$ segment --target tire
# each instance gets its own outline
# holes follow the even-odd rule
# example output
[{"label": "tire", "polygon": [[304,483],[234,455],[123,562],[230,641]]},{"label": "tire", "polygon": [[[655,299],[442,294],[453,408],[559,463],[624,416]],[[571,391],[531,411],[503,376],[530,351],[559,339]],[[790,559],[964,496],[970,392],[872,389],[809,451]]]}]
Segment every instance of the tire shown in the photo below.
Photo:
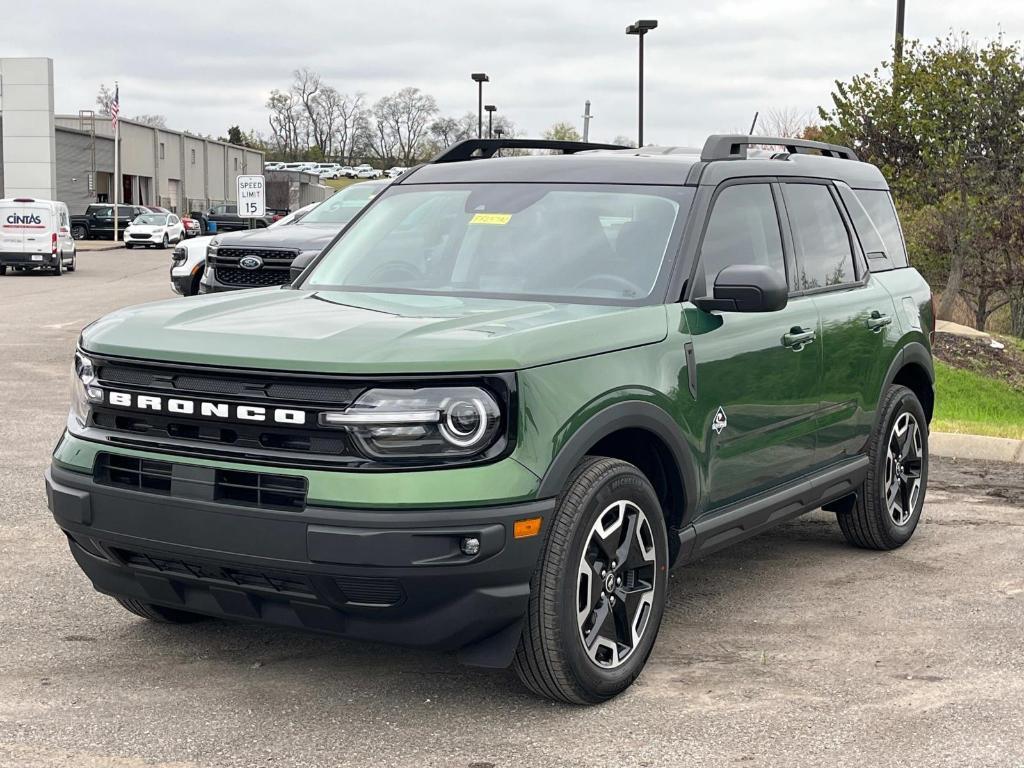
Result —
[{"label": "tire", "polygon": [[202,280],[204,270],[200,269],[198,273],[193,278],[189,285],[190,296],[198,295],[200,284]]},{"label": "tire", "polygon": [[128,250],[130,250],[134,248],[134,244],[126,242],[123,246]]},{"label": "tire", "polygon": [[75,272],[77,267],[77,249],[72,254],[72,258],[71,263],[67,270],[69,272]]},{"label": "tire", "polygon": [[0,276],[2,276],[6,275],[7,271],[7,266],[5,265],[0,265]]},{"label": "tire", "polygon": [[[650,482],[635,466],[616,459],[588,457],[575,469],[557,502],[538,565],[531,580],[531,592],[524,630],[512,665],[522,682],[537,695],[572,704],[595,704],[610,699],[630,686],[643,669],[657,636],[664,610],[667,579],[667,534],[662,509]],[[609,642],[607,636],[624,627],[615,618],[624,619],[630,630],[630,643]],[[604,567],[615,552],[628,554],[616,571]],[[611,623],[594,620],[611,612]],[[584,638],[598,632],[587,649]],[[619,545],[605,550],[600,542]],[[610,584],[608,574],[621,581]],[[627,583],[638,587],[628,593]],[[635,608],[630,618],[629,603]],[[628,543],[630,551],[621,548]]]},{"label": "tire", "polygon": [[903,386],[893,385],[884,393],[879,409],[879,418],[869,443],[869,463],[867,475],[850,510],[837,512],[838,523],[847,541],[857,547],[878,550],[891,550],[902,546],[912,537],[920,518],[927,488],[928,468],[928,426],[923,407],[914,392]]},{"label": "tire", "polygon": [[88,228],[83,225],[72,225],[71,230],[71,235],[74,240],[82,240],[87,239],[89,235]]},{"label": "tire", "polygon": [[63,254],[61,253],[58,258],[55,265],[52,269],[52,273],[56,276],[61,276],[64,272]]},{"label": "tire", "polygon": [[157,623],[182,624],[193,623],[206,620],[208,617],[202,615],[176,609],[145,603],[129,598],[115,597],[116,601],[126,610],[135,615]]},{"label": "tire", "polygon": [[160,249],[165,250],[168,248],[169,244],[168,236],[165,234],[162,239],[161,243],[159,247]]}]

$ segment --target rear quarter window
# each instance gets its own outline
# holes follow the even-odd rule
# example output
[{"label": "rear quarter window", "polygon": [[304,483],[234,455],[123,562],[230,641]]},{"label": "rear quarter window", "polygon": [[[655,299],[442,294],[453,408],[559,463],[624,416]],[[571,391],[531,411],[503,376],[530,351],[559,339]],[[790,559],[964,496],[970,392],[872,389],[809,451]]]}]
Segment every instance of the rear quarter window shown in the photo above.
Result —
[{"label": "rear quarter window", "polygon": [[[856,197],[868,215],[883,243],[890,264],[889,268],[904,268],[909,266],[904,240],[891,195],[887,190],[854,190]],[[879,272],[879,267],[872,258],[869,262],[871,270]],[[865,243],[865,251],[869,250]]]}]

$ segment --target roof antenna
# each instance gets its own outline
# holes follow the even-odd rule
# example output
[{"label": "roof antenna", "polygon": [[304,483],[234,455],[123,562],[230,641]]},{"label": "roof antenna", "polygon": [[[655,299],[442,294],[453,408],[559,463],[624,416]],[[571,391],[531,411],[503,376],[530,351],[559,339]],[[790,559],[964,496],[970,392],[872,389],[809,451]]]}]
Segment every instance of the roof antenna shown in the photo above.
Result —
[{"label": "roof antenna", "polygon": [[748,135],[753,135],[756,128],[759,116],[759,111],[755,111],[755,113],[749,132],[748,130]]}]

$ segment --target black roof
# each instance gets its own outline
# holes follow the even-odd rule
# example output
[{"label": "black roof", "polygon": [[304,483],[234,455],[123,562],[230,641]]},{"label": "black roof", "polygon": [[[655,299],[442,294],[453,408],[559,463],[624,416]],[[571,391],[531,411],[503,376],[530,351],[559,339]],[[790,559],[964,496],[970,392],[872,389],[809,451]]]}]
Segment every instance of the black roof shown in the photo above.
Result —
[{"label": "black roof", "polygon": [[[572,147],[571,153],[465,159],[466,152],[456,152],[456,158],[445,159],[445,155],[406,174],[396,184],[535,182],[540,183],[576,183],[715,186],[728,179],[740,177],[806,177],[839,180],[854,188],[889,189],[885,179],[875,166],[857,160],[851,149],[792,139],[765,142],[785,146],[788,151],[775,153],[754,149],[736,152],[736,141],[746,144],[770,137],[744,137],[712,136],[703,149],[647,146],[629,149],[583,149],[581,145]],[[810,153],[822,148],[833,156]],[[471,140],[482,145],[488,141]],[[733,153],[729,155],[730,140]]]}]

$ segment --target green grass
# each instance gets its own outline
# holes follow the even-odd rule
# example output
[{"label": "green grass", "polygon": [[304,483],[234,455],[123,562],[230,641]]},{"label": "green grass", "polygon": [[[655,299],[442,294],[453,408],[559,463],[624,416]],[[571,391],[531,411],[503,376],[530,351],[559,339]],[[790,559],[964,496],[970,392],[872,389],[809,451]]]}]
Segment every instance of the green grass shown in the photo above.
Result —
[{"label": "green grass", "polygon": [[936,361],[936,404],[932,427],[936,431],[964,433],[1024,439],[1024,392],[1014,390],[1001,381],[969,371],[954,368],[944,363]]},{"label": "green grass", "polygon": [[358,183],[363,180],[359,179],[341,178],[339,179],[326,179],[321,183],[336,189],[342,189],[355,183]]}]

